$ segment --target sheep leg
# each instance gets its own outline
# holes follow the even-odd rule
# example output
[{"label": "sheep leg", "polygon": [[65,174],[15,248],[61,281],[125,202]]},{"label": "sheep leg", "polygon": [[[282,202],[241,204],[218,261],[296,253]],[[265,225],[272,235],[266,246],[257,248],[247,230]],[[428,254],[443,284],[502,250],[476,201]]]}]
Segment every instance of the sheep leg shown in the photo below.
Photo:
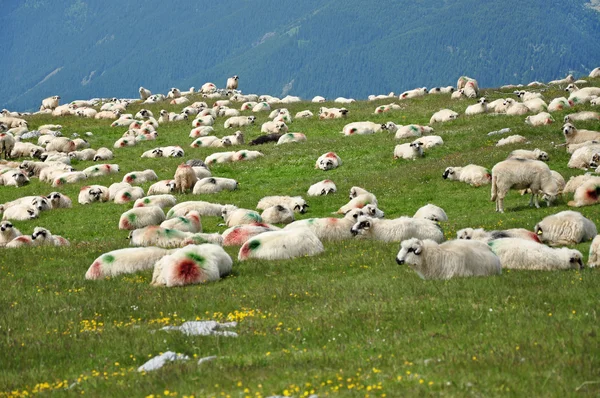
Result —
[{"label": "sheep leg", "polygon": [[[532,191],[532,196],[531,200],[534,201],[535,205],[535,207],[539,209],[540,207],[538,200],[538,195],[533,193]],[[530,202],[531,204],[531,201]]]}]

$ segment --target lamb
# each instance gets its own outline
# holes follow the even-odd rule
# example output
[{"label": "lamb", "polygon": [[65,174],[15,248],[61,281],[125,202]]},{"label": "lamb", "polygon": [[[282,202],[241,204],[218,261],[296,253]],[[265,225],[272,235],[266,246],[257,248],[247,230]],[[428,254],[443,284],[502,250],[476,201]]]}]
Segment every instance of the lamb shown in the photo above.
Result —
[{"label": "lamb", "polygon": [[160,195],[153,195],[142,198],[136,200],[134,204],[134,208],[141,207],[157,206],[163,209],[166,207],[170,207],[174,206],[177,202],[177,200],[175,196],[168,194],[164,194]]},{"label": "lamb", "polygon": [[236,128],[253,125],[257,117],[253,116],[235,116],[229,118],[224,122],[224,126],[226,129],[229,128]]},{"label": "lamb", "polygon": [[123,204],[132,202],[145,196],[143,189],[140,187],[133,187],[129,186],[131,187],[121,189],[117,191],[114,197],[114,204]]},{"label": "lamb", "polygon": [[109,199],[109,190],[107,187],[98,185],[92,185],[90,186],[85,186],[81,188],[78,198],[78,202],[83,205],[90,204],[96,202],[107,202]]},{"label": "lamb", "polygon": [[201,179],[197,181],[193,188],[192,192],[194,195],[203,194],[208,194],[217,193],[226,190],[232,191],[238,188],[238,182],[234,179],[214,177],[207,177]]},{"label": "lamb", "polygon": [[238,258],[241,262],[251,258],[270,260],[281,260],[304,256],[313,256],[323,252],[324,248],[322,243],[312,231],[306,228],[297,228],[289,230],[275,231],[265,232],[250,239],[243,244],[239,251]]},{"label": "lamb", "polygon": [[496,211],[503,213],[504,209],[503,204],[505,195],[511,188],[516,189],[523,189],[530,188],[532,192],[532,197],[530,201],[530,205],[535,202],[535,207],[540,208],[536,194],[540,192],[544,194],[543,199],[547,200],[549,206],[554,200],[558,193],[558,188],[556,182],[553,178],[549,168],[543,161],[516,158],[505,160],[496,164],[492,169],[492,177],[491,200],[496,202]]},{"label": "lamb", "polygon": [[23,221],[38,218],[40,212],[37,208],[27,205],[16,205],[9,208],[5,209],[3,215],[2,220],[6,220]]},{"label": "lamb", "polygon": [[164,212],[160,207],[154,206],[148,207],[136,207],[122,214],[119,221],[119,229],[132,230],[141,228],[152,225],[158,225],[166,219]]},{"label": "lamb", "polygon": [[336,153],[332,152],[328,152],[320,156],[317,160],[315,164],[315,169],[320,169],[324,171],[334,169],[342,165],[342,161],[340,157]]},{"label": "lamb", "polygon": [[218,163],[225,163],[232,162],[233,160],[233,156],[237,153],[232,151],[227,151],[229,152],[217,152],[210,155],[205,159],[205,163],[208,165],[212,165]]},{"label": "lamb", "polygon": [[242,150],[236,152],[231,156],[231,160],[234,161],[241,161],[254,160],[260,157],[264,157],[264,154],[258,151]]},{"label": "lamb", "polygon": [[133,246],[153,246],[165,248],[170,248],[183,247],[192,244],[210,243],[207,240],[213,238],[208,234],[186,232],[174,229],[169,229],[157,226],[149,226],[131,231],[129,235],[130,243]]},{"label": "lamb", "polygon": [[187,202],[183,202],[178,204],[169,210],[167,214],[167,218],[171,219],[170,218],[187,215],[191,211],[196,211],[202,216],[210,216],[221,217],[223,205],[219,204],[202,201],[189,201]]},{"label": "lamb", "polygon": [[527,139],[524,137],[520,135],[513,135],[500,139],[496,145],[497,146],[501,146],[515,144],[527,143]]},{"label": "lamb", "polygon": [[484,276],[501,275],[501,261],[486,244],[477,241],[459,240],[451,240],[440,245],[432,240],[421,240],[413,238],[402,242],[401,249],[396,257],[396,262],[400,265],[408,264],[422,279],[449,279],[455,277]]},{"label": "lamb", "polygon": [[125,174],[122,181],[130,184],[134,184],[139,185],[150,181],[154,181],[158,180],[158,177],[154,171],[150,169],[147,169],[143,171],[135,171]]},{"label": "lamb", "polygon": [[71,208],[72,206],[72,200],[67,196],[59,192],[53,192],[46,196],[46,198],[50,201],[50,205],[52,209],[65,208]]},{"label": "lamb", "polygon": [[449,109],[443,109],[433,114],[430,120],[429,124],[432,124],[438,122],[446,122],[457,119],[459,115],[459,114]]},{"label": "lamb", "polygon": [[416,142],[396,145],[394,149],[394,159],[402,158],[403,159],[410,159],[414,160],[419,157],[423,157],[423,143],[418,141],[414,141]]},{"label": "lamb", "polygon": [[422,145],[423,149],[428,149],[432,148],[436,146],[439,146],[444,144],[442,137],[433,135],[429,136],[424,136],[414,141],[413,142],[413,143]]},{"label": "lamb", "polygon": [[600,235],[597,235],[593,240],[589,250],[588,265],[590,268],[594,268],[600,266]]},{"label": "lamb", "polygon": [[546,112],[542,112],[538,114],[533,116],[527,116],[525,120],[525,123],[532,126],[538,126],[547,125],[552,123],[556,120],[548,113]]},{"label": "lamb", "polygon": [[311,118],[315,115],[309,110],[305,110],[296,113],[295,118]]},{"label": "lamb", "polygon": [[162,222],[160,225],[161,228],[178,230],[183,232],[202,233],[202,226],[200,214],[196,210],[191,210],[184,216],[170,218]]},{"label": "lamb", "polygon": [[309,206],[304,199],[300,196],[293,197],[287,196],[268,196],[262,198],[258,203],[256,207],[257,209],[264,210],[272,206],[281,205],[287,207],[291,209],[295,212],[298,212],[302,214],[306,213],[307,209]]},{"label": "lamb", "polygon": [[96,151],[96,155],[94,156],[93,161],[97,161],[102,160],[104,161],[113,159],[113,152],[107,148],[103,147],[101,147]]},{"label": "lamb", "polygon": [[442,242],[444,238],[441,228],[434,222],[427,219],[404,217],[393,219],[383,219],[373,218],[366,216],[360,216],[352,227],[350,232],[355,236],[359,235],[364,238],[378,240],[386,242],[399,242],[414,237],[422,239],[431,239],[437,242]]},{"label": "lamb", "polygon": [[52,185],[54,187],[59,187],[65,184],[77,183],[88,178],[84,172],[66,172],[54,178]]},{"label": "lamb", "polygon": [[289,224],[295,220],[294,213],[289,207],[280,205],[275,205],[263,210],[261,215],[262,221],[267,223],[274,224]]},{"label": "lamb", "polygon": [[488,104],[488,111],[494,112],[496,114],[506,114],[507,108],[508,108],[504,98],[500,98],[493,101]]},{"label": "lamb", "polygon": [[508,159],[515,158],[530,159],[544,161],[548,161],[549,157],[547,153],[537,148],[533,150],[525,150],[521,149],[512,151],[507,158]]},{"label": "lamb", "polygon": [[593,158],[596,153],[600,153],[600,144],[593,144],[584,146],[574,151],[568,163],[568,168],[575,168],[586,169],[591,167],[592,162]]},{"label": "lamb", "polygon": [[566,123],[577,121],[596,121],[600,120],[600,114],[596,112],[586,111],[581,111],[583,112],[579,112],[566,115],[563,120]]},{"label": "lamb", "polygon": [[147,100],[152,94],[150,90],[143,88],[145,87],[140,87],[139,89],[140,99],[143,101]]},{"label": "lamb", "polygon": [[336,186],[334,182],[330,180],[324,180],[310,186],[307,193],[310,196],[321,196],[336,192],[337,190]]},{"label": "lamb", "polygon": [[530,112],[530,110],[525,104],[518,102],[511,98],[507,98],[506,100],[505,98],[504,104],[506,107],[506,114],[509,115],[523,115],[529,112]]},{"label": "lamb", "polygon": [[12,153],[13,153],[15,146],[16,142],[14,136],[7,132],[0,132],[0,158],[3,154],[5,159],[9,159],[9,157],[13,157]]},{"label": "lamb", "polygon": [[592,221],[585,217],[580,213],[573,211],[563,211],[553,215],[547,216],[535,226],[534,231],[542,242],[552,246],[565,245],[572,245],[593,239],[597,234],[597,230],[595,225]]},{"label": "lamb", "polygon": [[345,108],[331,108],[321,107],[319,110],[319,119],[331,119],[346,118],[349,111]]},{"label": "lamb", "polygon": [[352,209],[345,214],[343,218],[335,218],[331,217],[325,218],[312,218],[295,221],[287,225],[284,229],[285,230],[296,228],[308,228],[321,240],[344,240],[353,238],[353,234],[351,233],[351,229],[358,217],[366,214],[360,209]]},{"label": "lamb", "polygon": [[467,107],[465,111],[465,115],[469,116],[471,115],[484,114],[488,112],[487,103],[487,101],[485,97],[481,97],[476,104],[471,105]]},{"label": "lamb", "polygon": [[475,187],[491,183],[491,174],[489,170],[481,166],[470,164],[463,167],[447,167],[443,173],[442,177],[449,180],[463,182]]},{"label": "lamb", "polygon": [[155,265],[151,284],[155,286],[164,286],[169,287],[189,285],[216,281],[225,276],[231,273],[233,261],[229,255],[220,246],[213,244],[202,244],[200,245],[191,245],[176,251],[158,260]]},{"label": "lamb", "polygon": [[440,207],[430,204],[428,204],[418,209],[416,213],[414,214],[413,218],[421,218],[433,221],[438,222],[448,221],[448,218],[444,210]]},{"label": "lamb", "polygon": [[[265,144],[269,142],[278,142],[278,140],[285,134],[274,133],[276,134],[272,134],[262,135],[253,140],[248,144],[250,145],[260,145]],[[285,135],[290,134],[295,134],[293,133],[288,133]]]},{"label": "lamb", "polygon": [[0,248],[5,246],[11,241],[17,237],[23,234],[17,229],[14,226],[10,221],[2,221],[0,224]]},{"label": "lamb", "polygon": [[117,173],[121,170],[118,164],[98,164],[100,165],[91,166],[83,170],[83,172],[88,178],[104,176]]},{"label": "lamb", "polygon": [[33,246],[68,246],[70,245],[69,241],[61,236],[51,234],[49,230],[41,227],[36,227],[31,237]]},{"label": "lamb", "polygon": [[262,124],[261,129],[261,133],[274,134],[283,134],[288,132],[288,127],[285,122],[279,121],[269,121]]},{"label": "lamb", "polygon": [[155,183],[149,187],[148,191],[148,195],[170,194],[175,191],[176,185],[175,180],[162,180]]},{"label": "lamb", "polygon": [[177,169],[174,178],[177,190],[181,193],[185,193],[189,190],[192,190],[198,179],[197,178],[192,167],[185,164],[180,164]]},{"label": "lamb", "polygon": [[385,124],[374,123],[369,121],[364,122],[355,122],[345,125],[341,133],[347,136],[354,135],[364,135],[377,133],[387,129],[387,125]]},{"label": "lamb", "polygon": [[89,148],[88,149],[84,149],[80,151],[76,151],[68,153],[68,156],[72,159],[76,159],[82,161],[90,161],[94,160],[95,156],[97,155],[97,151],[95,149]]},{"label": "lamb", "polygon": [[538,237],[534,232],[521,228],[515,228],[503,230],[486,231],[482,228],[475,229],[471,228],[465,228],[457,231],[457,239],[478,240],[487,243],[493,240],[508,238],[517,238],[523,240],[529,240],[534,242],[541,243]]},{"label": "lamb", "polygon": [[559,97],[553,99],[548,106],[548,111],[550,112],[554,112],[570,108],[573,105],[567,98],[563,97]]},{"label": "lamb", "polygon": [[89,280],[96,280],[123,274],[133,273],[153,268],[155,263],[161,258],[173,251],[156,247],[146,247],[144,248],[128,248],[116,250],[103,254],[95,259],[85,274],[85,278]]},{"label": "lamb", "polygon": [[600,200],[600,181],[598,181],[598,178],[592,178],[577,188],[574,194],[574,200],[568,202],[568,206],[573,207],[579,207],[597,204]]},{"label": "lamb", "polygon": [[255,211],[246,209],[241,209],[236,206],[232,205],[224,205],[221,214],[227,226],[230,227],[237,225],[240,225],[256,223],[261,223],[262,219],[260,215]]}]

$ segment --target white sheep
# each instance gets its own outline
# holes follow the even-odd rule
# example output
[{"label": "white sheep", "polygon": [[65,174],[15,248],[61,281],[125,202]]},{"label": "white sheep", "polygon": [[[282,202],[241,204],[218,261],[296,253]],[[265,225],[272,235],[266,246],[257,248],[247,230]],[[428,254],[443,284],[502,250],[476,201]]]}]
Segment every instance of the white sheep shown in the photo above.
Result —
[{"label": "white sheep", "polygon": [[150,90],[146,89],[145,88],[141,86],[139,89],[140,98],[143,102],[144,101],[149,98],[152,94]]},{"label": "white sheep", "polygon": [[42,100],[42,105],[41,103],[40,111],[47,109],[51,109],[52,110],[58,107],[61,97],[57,95],[51,97],[49,97]]},{"label": "white sheep", "polygon": [[[351,194],[352,199],[346,204],[338,209],[337,214],[345,214],[349,211],[353,209],[361,209],[370,204],[377,206],[378,204],[377,198],[372,194],[365,191],[364,193],[360,193],[356,196],[352,198],[352,191]],[[353,187],[354,189],[359,187]]]},{"label": "white sheep", "polygon": [[172,251],[156,247],[146,247],[144,248],[128,248],[116,250],[103,254],[95,259],[85,274],[85,278],[89,280],[96,280],[123,274],[133,273],[153,268],[156,261]]},{"label": "white sheep", "polygon": [[174,180],[162,180],[155,183],[149,187],[148,191],[148,195],[170,194],[175,191],[176,184]]},{"label": "white sheep", "polygon": [[527,139],[524,137],[520,135],[512,135],[501,139],[497,142],[496,146],[502,146],[506,145],[527,143]]},{"label": "white sheep", "polygon": [[158,177],[154,171],[150,169],[147,169],[143,171],[134,171],[126,174],[123,178],[122,182],[126,182],[130,184],[134,184],[139,185],[151,181],[157,181]]},{"label": "white sheep", "polygon": [[245,140],[244,137],[244,133],[240,131],[236,131],[233,135],[230,135],[222,137],[222,140],[229,140],[230,144],[233,145],[240,145],[244,144]]},{"label": "white sheep", "polygon": [[202,216],[212,216],[221,217],[223,206],[224,205],[202,201],[186,201],[178,204],[169,210],[167,214],[167,218],[171,218],[180,216],[184,216],[190,211],[196,211]]},{"label": "white sheep", "polygon": [[566,90],[572,94],[576,93],[580,95],[591,96],[600,96],[600,87],[589,87],[581,88],[581,89],[574,84],[572,83],[565,88],[565,92]]},{"label": "white sheep", "polygon": [[208,82],[201,86],[200,93],[205,93],[207,94],[215,92],[217,89],[216,85],[214,83]]},{"label": "white sheep", "polygon": [[469,116],[471,115],[484,114],[488,112],[487,103],[487,101],[485,97],[481,97],[476,104],[471,105],[467,107],[465,111],[465,115]]},{"label": "white sheep", "polygon": [[526,102],[533,99],[542,99],[543,97],[541,93],[537,92],[531,92],[523,90],[519,90],[521,91],[515,91],[515,94],[520,98],[522,102]]},{"label": "white sheep", "polygon": [[427,219],[404,217],[393,219],[383,219],[373,218],[366,216],[360,216],[352,227],[350,232],[355,236],[359,235],[364,238],[389,242],[398,242],[415,237],[421,239],[431,239],[437,242],[442,242],[444,238],[443,232],[439,226],[434,222]]},{"label": "white sheep", "polygon": [[414,160],[419,157],[423,157],[423,143],[418,141],[414,141],[416,142],[396,145],[394,149],[394,159],[402,158],[403,159],[410,159]]},{"label": "white sheep", "polygon": [[92,161],[95,157],[97,153],[96,149],[88,148],[80,151],[76,151],[68,153],[68,156],[72,159],[76,159],[82,161]]},{"label": "white sheep", "polygon": [[351,229],[358,217],[366,214],[360,209],[352,209],[345,214],[343,218],[335,218],[331,217],[323,218],[312,218],[295,221],[285,226],[284,230],[299,228],[308,228],[321,240],[344,240],[353,238],[353,234],[351,233]]},{"label": "white sheep", "polygon": [[33,246],[69,246],[70,242],[66,239],[61,236],[51,234],[50,231],[45,228],[39,227],[35,227],[33,234],[31,236]]},{"label": "white sheep", "polygon": [[309,110],[305,110],[296,113],[295,118],[311,118],[315,115]]},{"label": "white sheep", "polygon": [[418,143],[422,144],[422,148],[424,149],[428,149],[432,148],[436,146],[440,146],[444,144],[442,137],[433,135],[428,135],[430,136],[423,136],[412,142],[414,143]]},{"label": "white sheep", "polygon": [[8,171],[4,171],[0,175],[0,185],[20,187],[29,184],[30,180],[24,172],[18,169],[9,169]]},{"label": "white sheep", "polygon": [[50,194],[46,196],[46,199],[48,199],[50,203],[50,205],[52,209],[64,208],[71,208],[72,206],[72,200],[67,196],[59,192],[51,192]]},{"label": "white sheep", "polygon": [[569,201],[567,206],[574,207],[579,207],[591,205],[598,204],[600,200],[600,181],[598,181],[598,178],[593,178],[584,183],[575,190],[573,201]]},{"label": "white sheep", "polygon": [[46,152],[50,152],[54,151],[67,153],[72,152],[78,149],[76,144],[68,138],[64,137],[56,137],[50,141],[46,146]]},{"label": "white sheep", "polygon": [[517,238],[523,240],[529,240],[534,242],[541,243],[537,235],[533,232],[529,230],[521,228],[515,228],[503,230],[486,231],[482,228],[475,229],[471,228],[465,228],[457,231],[457,239],[478,240],[487,243],[496,239],[513,238]]},{"label": "white sheep", "polygon": [[315,169],[320,169],[324,171],[334,169],[338,167],[343,164],[341,159],[336,153],[332,152],[328,152],[320,156],[317,160],[315,164]]},{"label": "white sheep", "polygon": [[512,151],[506,159],[515,158],[530,159],[544,161],[549,161],[549,156],[546,152],[536,148],[533,150],[528,150],[520,149]]},{"label": "white sheep", "polygon": [[504,102],[504,106],[506,107],[506,114],[509,115],[523,115],[531,111],[530,110],[524,103],[518,102],[511,98],[507,98]]},{"label": "white sheep", "polygon": [[580,121],[596,121],[600,120],[600,113],[596,112],[588,111],[583,111],[579,112],[566,115],[563,119],[565,123],[569,122]]},{"label": "white sheep", "polygon": [[192,138],[196,138],[210,135],[210,134],[214,133],[214,128],[211,126],[201,126],[199,127],[193,128],[190,132],[189,137]]},{"label": "white sheep", "polygon": [[184,216],[170,218],[162,222],[160,225],[161,228],[169,229],[173,229],[185,232],[200,233],[202,232],[202,228],[201,217],[199,213],[195,210],[191,210]]},{"label": "white sheep", "polygon": [[533,126],[538,126],[547,125],[552,123],[556,120],[548,113],[546,112],[542,112],[538,114],[533,116],[527,116],[525,120],[525,123],[530,125]]},{"label": "white sheep", "polygon": [[271,111],[271,107],[268,102],[262,101],[253,106],[252,111],[256,113],[257,112],[266,112]]},{"label": "white sheep", "polygon": [[279,121],[269,121],[262,124],[261,128],[261,132],[264,133],[279,133],[283,134],[288,132],[288,127],[285,122]]},{"label": "white sheep", "polygon": [[225,163],[232,162],[233,160],[233,156],[237,153],[232,151],[227,151],[229,152],[217,152],[210,155],[206,157],[205,162],[207,165],[211,165],[221,163]]},{"label": "white sheep", "polygon": [[157,206],[163,209],[167,207],[171,207],[175,205],[177,201],[176,197],[170,194],[162,194],[160,195],[152,195],[142,198],[136,200],[134,204],[134,208],[141,207]]},{"label": "white sheep", "polygon": [[421,218],[430,220],[435,222],[439,222],[448,221],[447,215],[442,208],[432,204],[428,204],[420,208],[419,208],[413,216],[413,218]]},{"label": "white sheep", "polygon": [[600,153],[600,144],[592,144],[581,147],[573,152],[570,159],[568,163],[568,168],[576,168],[584,169],[590,168],[595,154]]},{"label": "white sheep", "polygon": [[280,145],[288,143],[300,142],[304,142],[308,140],[305,134],[296,132],[292,132],[294,133],[287,133],[280,136],[277,141],[276,145]]},{"label": "white sheep", "polygon": [[311,256],[316,255],[325,251],[323,245],[316,235],[310,230],[306,228],[293,228],[295,229],[265,232],[254,237],[245,242],[240,249],[238,256],[239,261],[244,261],[251,258],[270,260],[281,260],[304,256]]},{"label": "white sheep", "polygon": [[574,193],[577,189],[588,181],[593,180],[600,185],[600,177],[594,176],[590,173],[585,174],[571,177],[564,187],[563,193]]},{"label": "white sheep", "polygon": [[207,126],[213,126],[215,121],[214,117],[210,115],[206,115],[208,116],[198,116],[192,123],[192,127]]},{"label": "white sheep", "polygon": [[196,195],[201,194],[206,194],[217,193],[222,191],[227,190],[231,191],[237,189],[239,183],[235,180],[227,178],[211,177],[207,177],[198,180],[193,188],[192,193]]},{"label": "white sheep", "polygon": [[253,223],[251,224],[237,225],[227,229],[222,233],[223,243],[222,241],[223,246],[242,246],[247,240],[264,232],[280,230],[280,228],[264,223]]},{"label": "white sheep", "polygon": [[429,124],[432,124],[438,122],[446,122],[454,120],[460,115],[456,112],[449,109],[443,109],[433,114],[430,120]]},{"label": "white sheep", "polygon": [[300,196],[291,197],[289,196],[269,196],[261,198],[257,204],[256,209],[264,210],[272,206],[281,205],[289,208],[296,212],[304,214],[309,206],[304,199]]},{"label": "white sheep", "polygon": [[101,147],[96,151],[96,155],[94,156],[93,161],[97,161],[102,160],[104,161],[113,159],[113,152],[107,148],[103,147]]},{"label": "white sheep", "polygon": [[224,122],[224,127],[227,128],[235,128],[247,126],[254,124],[256,117],[254,116],[233,116],[235,117],[231,117]]},{"label": "white sheep", "polygon": [[400,94],[399,97],[400,100],[414,98],[420,97],[425,95],[429,92],[428,91],[426,87],[421,87],[423,88],[418,88],[411,90],[406,91]]},{"label": "white sheep", "polygon": [[83,170],[83,172],[88,178],[104,176],[117,173],[121,170],[118,164],[100,164],[98,165],[91,166]]},{"label": "white sheep", "polygon": [[503,268],[511,269],[534,270],[550,270],[573,269],[579,270],[583,268],[582,255],[579,251],[566,248],[551,248],[543,244],[527,240],[516,238],[507,238],[491,241],[489,245],[494,253],[499,257]]},{"label": "white sheep", "polygon": [[588,265],[591,268],[599,267],[600,265],[600,235],[597,235],[593,240],[589,250]]},{"label": "white sheep", "polygon": [[372,134],[383,131],[388,129],[386,124],[375,123],[368,121],[363,122],[356,122],[350,123],[344,126],[341,133],[347,136],[354,135],[363,135]]},{"label": "white sheep", "polygon": [[118,191],[128,188],[132,188],[132,185],[128,183],[120,182],[118,183],[114,183],[109,186],[109,200],[114,200],[115,197]]},{"label": "white sheep", "polygon": [[543,200],[547,200],[549,207],[558,194],[558,188],[548,166],[542,161],[527,159],[516,158],[505,160],[496,164],[492,169],[491,201],[496,201],[496,211],[503,213],[504,209],[503,202],[507,192],[511,189],[531,189],[532,195],[530,202],[530,207],[534,202],[537,209],[539,206],[537,195],[540,192],[544,194]]},{"label": "white sheep", "polygon": [[575,80],[572,74],[570,74],[565,78],[563,79],[553,80],[547,83],[550,85],[552,84],[557,85],[564,84],[573,83]]},{"label": "white sheep", "polygon": [[307,192],[308,196],[321,196],[336,192],[337,190],[336,186],[334,182],[330,180],[324,180],[314,184],[310,186]]},{"label": "white sheep", "polygon": [[66,172],[55,177],[52,183],[52,187],[59,187],[68,184],[77,183],[88,178],[85,173],[81,172]]},{"label": "white sheep", "polygon": [[154,206],[148,207],[138,207],[127,211],[122,214],[119,221],[119,229],[132,230],[141,228],[152,225],[158,225],[166,219],[164,212],[160,207]]},{"label": "white sheep", "polygon": [[79,194],[78,199],[78,203],[83,205],[90,204],[96,202],[107,202],[109,199],[109,190],[107,187],[99,185],[93,185],[89,186],[85,186],[81,188]]},{"label": "white sheep", "polygon": [[135,187],[124,188],[117,191],[114,197],[114,204],[123,204],[132,202],[145,196],[143,189],[140,187],[135,186]]},{"label": "white sheep", "polygon": [[9,242],[23,234],[16,228],[14,226],[10,221],[2,221],[0,224],[0,248],[6,246]]},{"label": "white sheep", "polygon": [[240,225],[256,223],[261,223],[262,221],[260,214],[255,211],[246,209],[241,209],[236,206],[232,205],[223,206],[221,215],[224,220],[226,225],[230,227],[237,225]]},{"label": "white sheep", "polygon": [[430,134],[434,132],[434,129],[428,126],[416,125],[417,124],[403,125],[396,125],[392,122],[388,122],[386,125],[389,132],[395,134],[395,139],[402,139],[406,138],[419,137],[425,134]]},{"label": "white sheep", "polygon": [[457,90],[463,90],[466,97],[471,98],[476,98],[479,93],[478,81],[474,79],[467,76],[460,76],[457,82]]},{"label": "white sheep", "polygon": [[122,137],[117,140],[113,145],[115,149],[133,146],[135,146],[137,141],[135,139],[127,137]]},{"label": "white sheep", "polygon": [[573,105],[567,98],[563,97],[557,97],[559,98],[554,98],[548,105],[548,111],[550,112],[554,112],[562,110],[568,109]]},{"label": "white sheep", "polygon": [[[539,112],[537,113],[544,111],[548,109],[548,105],[540,98],[533,98],[528,100],[524,100],[523,103],[531,112]],[[508,110],[506,114],[510,114]]]},{"label": "white sheep", "polygon": [[[186,232],[175,229],[170,229],[158,226],[149,226],[131,231],[129,237],[131,246],[153,246],[165,248],[170,248],[183,247],[192,244],[213,243],[214,237],[209,234]],[[219,234],[217,241],[220,242],[221,238]]]},{"label": "white sheep", "polygon": [[491,183],[491,172],[487,169],[481,166],[470,164],[463,167],[447,167],[444,172],[442,177],[449,180],[463,182],[475,187]]},{"label": "white sheep", "polygon": [[385,113],[389,112],[393,110],[399,110],[403,108],[399,105],[394,103],[391,103],[387,105],[382,105],[377,107],[374,112],[374,114],[378,114]]},{"label": "white sheep", "polygon": [[225,276],[231,273],[233,261],[229,255],[220,246],[213,244],[202,244],[200,245],[192,245],[179,249],[157,261],[155,265],[151,284],[155,286],[163,286],[170,287],[211,282],[216,281]]},{"label": "white sheep", "polygon": [[547,216],[535,226],[534,231],[542,242],[546,243],[552,246],[563,245],[572,245],[593,239],[597,234],[597,230],[595,224],[590,220],[578,212],[572,211],[563,211],[553,215]]},{"label": "white sheep", "polygon": [[319,119],[331,119],[346,118],[349,112],[346,108],[331,108],[321,107],[319,110]]},{"label": "white sheep", "polygon": [[400,250],[396,257],[396,262],[400,265],[408,264],[422,279],[449,279],[455,277],[488,276],[501,274],[501,264],[500,260],[487,245],[479,241],[463,240],[453,240],[439,244],[431,240],[408,239],[402,242]]},{"label": "white sheep", "polygon": [[[198,180],[200,179],[207,178],[212,176],[212,174],[208,168],[206,167],[200,166],[196,166],[198,167],[192,167],[192,169]],[[193,187],[192,185],[192,189],[193,191]]]},{"label": "white sheep", "polygon": [[271,224],[289,224],[295,220],[294,213],[289,207],[281,205],[276,205],[269,207],[262,212],[261,217],[263,222]]}]

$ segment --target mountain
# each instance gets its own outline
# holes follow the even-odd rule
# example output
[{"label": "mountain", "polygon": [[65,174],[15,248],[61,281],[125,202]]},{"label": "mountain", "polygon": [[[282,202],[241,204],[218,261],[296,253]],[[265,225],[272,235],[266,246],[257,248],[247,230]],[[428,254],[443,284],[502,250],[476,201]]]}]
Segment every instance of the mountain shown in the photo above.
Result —
[{"label": "mountain", "polygon": [[98,2],[79,0],[5,0],[0,18],[0,107],[18,110],[35,110],[44,97],[59,94],[65,101],[95,97],[136,97],[140,84],[152,91],[166,93],[171,86],[185,89],[211,81],[222,87],[228,76],[239,74],[241,91],[281,95],[287,93],[307,98],[315,95],[365,97],[370,94],[399,92],[419,86],[451,85],[463,74],[477,78],[482,88],[537,80],[546,81],[574,73],[582,76],[600,64],[600,6],[596,0],[589,4],[584,0],[506,0],[501,2],[486,0],[388,0],[384,2],[325,0],[271,0],[171,1],[147,0],[142,3],[132,0]]}]

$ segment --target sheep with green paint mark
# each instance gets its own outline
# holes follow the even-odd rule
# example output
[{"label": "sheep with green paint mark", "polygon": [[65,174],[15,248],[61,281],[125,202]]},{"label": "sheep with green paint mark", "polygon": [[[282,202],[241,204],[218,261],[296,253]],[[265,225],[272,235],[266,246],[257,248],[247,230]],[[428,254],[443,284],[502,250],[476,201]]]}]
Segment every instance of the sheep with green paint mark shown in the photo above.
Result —
[{"label": "sheep with green paint mark", "polygon": [[151,181],[158,181],[158,176],[152,169],[147,169],[143,171],[135,171],[125,174],[122,181],[134,185],[139,185]]},{"label": "sheep with green paint mark", "polygon": [[161,208],[171,207],[175,205],[177,201],[176,197],[170,194],[163,194],[161,195],[153,195],[142,198],[136,200],[134,204],[134,208],[138,207],[142,207],[157,206]]},{"label": "sheep with green paint mark", "polygon": [[156,247],[145,247],[143,248],[128,248],[116,250],[103,254],[94,260],[84,277],[89,280],[96,280],[116,276],[122,274],[129,274],[153,268],[156,261],[173,251]]},{"label": "sheep with green paint mark", "polygon": [[196,211],[202,216],[210,216],[221,217],[223,208],[224,206],[220,204],[203,201],[186,201],[178,204],[169,210],[167,214],[167,218],[171,218],[181,216],[185,216],[188,212],[192,211]]},{"label": "sheep with green paint mark", "polygon": [[167,219],[160,224],[160,227],[169,229],[173,229],[185,232],[199,233],[202,232],[202,228],[201,217],[199,213],[195,210],[191,210],[184,216],[179,216]]},{"label": "sheep with green paint mark", "polygon": [[294,229],[266,232],[258,235],[245,242],[240,249],[238,256],[239,261],[244,261],[253,258],[269,260],[279,260],[288,259],[305,256],[313,256],[322,253],[324,250],[323,244],[315,234],[309,228],[294,228]]},{"label": "sheep with green paint mark", "polygon": [[[131,246],[153,246],[167,248],[183,247],[189,244],[214,243],[208,240],[214,240],[211,234],[207,234],[181,231],[176,229],[165,228],[155,225],[153,225],[131,231],[129,237]],[[218,239],[221,239],[220,234]]]},{"label": "sheep with green paint mark", "polygon": [[133,202],[145,196],[143,189],[140,187],[130,187],[128,188],[123,188],[116,192],[114,199],[114,203],[119,204],[123,204]]},{"label": "sheep with green paint mark", "polygon": [[321,218],[312,218],[295,221],[285,226],[284,230],[300,228],[309,228],[320,240],[331,240],[335,241],[339,240],[352,239],[353,237],[351,229],[359,216],[366,215],[362,209],[352,209],[345,214],[343,218],[335,218],[331,217]]},{"label": "sheep with green paint mark", "polygon": [[119,229],[132,230],[154,225],[158,225],[166,219],[164,212],[160,207],[154,206],[148,207],[140,207],[134,208],[122,214],[119,221]]},{"label": "sheep with green paint mark", "polygon": [[259,223],[263,221],[259,213],[255,211],[246,209],[241,209],[236,206],[232,205],[225,205],[222,210],[221,215],[224,220],[226,225],[230,227],[237,225],[241,225],[255,223]]}]

